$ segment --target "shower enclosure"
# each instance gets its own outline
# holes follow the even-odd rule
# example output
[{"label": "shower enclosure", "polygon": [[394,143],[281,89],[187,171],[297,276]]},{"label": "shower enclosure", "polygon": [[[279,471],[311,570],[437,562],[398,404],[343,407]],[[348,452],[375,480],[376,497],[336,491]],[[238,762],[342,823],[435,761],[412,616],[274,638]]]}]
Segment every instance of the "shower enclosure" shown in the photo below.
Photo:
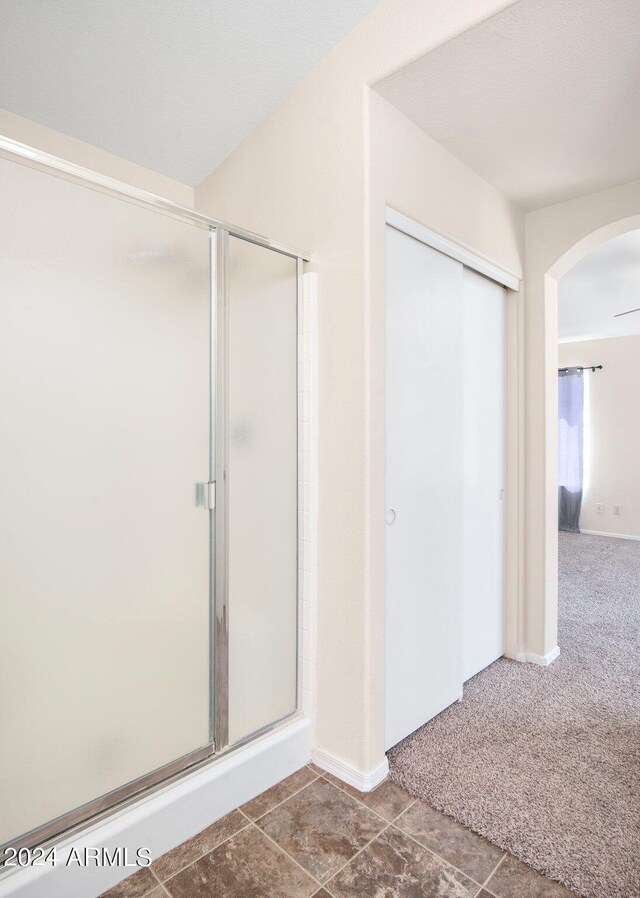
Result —
[{"label": "shower enclosure", "polygon": [[0,143],[0,394],[0,600],[2,611],[2,650],[0,654],[0,845],[33,846],[100,814],[151,787],[245,742],[297,712],[297,404],[297,319],[302,263],[297,254],[168,202],[3,139]]}]

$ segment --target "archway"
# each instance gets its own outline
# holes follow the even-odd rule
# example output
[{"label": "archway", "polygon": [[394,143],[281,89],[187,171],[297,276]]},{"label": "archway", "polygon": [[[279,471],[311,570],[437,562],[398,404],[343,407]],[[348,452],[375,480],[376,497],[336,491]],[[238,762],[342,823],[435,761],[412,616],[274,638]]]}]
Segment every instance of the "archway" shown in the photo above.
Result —
[{"label": "archway", "polygon": [[[558,285],[560,280],[578,262],[602,244],[629,231],[640,228],[640,212],[601,225],[573,242],[555,260],[545,271],[543,281],[544,335],[544,481],[543,547],[544,583],[542,608],[534,609],[535,601],[529,583],[527,616],[530,624],[533,616],[543,635],[541,642],[542,650],[539,655],[541,663],[550,663],[558,654],[557,628],[558,602],[557,579],[558,558],[557,541],[557,503],[558,489],[557,466],[558,437],[557,432],[558,410],[557,381],[558,357]],[[532,615],[532,610],[536,610],[542,614]]]}]

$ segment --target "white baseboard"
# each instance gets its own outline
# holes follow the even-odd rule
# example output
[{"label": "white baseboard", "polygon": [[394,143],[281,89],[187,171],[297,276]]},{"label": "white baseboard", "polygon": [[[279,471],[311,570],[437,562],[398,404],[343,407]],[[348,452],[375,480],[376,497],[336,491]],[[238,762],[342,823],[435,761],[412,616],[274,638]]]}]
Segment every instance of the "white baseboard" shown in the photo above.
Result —
[{"label": "white baseboard", "polygon": [[312,753],[312,760],[314,764],[363,793],[372,791],[388,777],[389,767],[386,757],[376,768],[368,772],[361,771],[330,754],[319,749],[314,749]]},{"label": "white baseboard", "polygon": [[582,534],[599,536],[631,540],[640,541],[640,536],[614,533],[598,531],[593,530],[581,529],[580,533]]},{"label": "white baseboard", "polygon": [[540,655],[533,653],[523,652],[525,653],[518,653],[516,660],[520,662],[533,663],[542,666],[547,666],[557,659],[560,653],[560,649],[557,645],[555,648],[545,655]]},{"label": "white baseboard", "polygon": [[134,872],[136,868],[100,866],[65,866],[73,848],[81,855],[86,848],[107,849],[112,855],[116,847],[125,847],[133,859],[139,847],[149,848],[153,860],[202,830],[234,809],[307,764],[311,756],[311,727],[308,718],[294,721],[232,753],[221,758],[113,815],[57,845],[57,864],[14,869],[0,876],[0,898],[95,898]]}]

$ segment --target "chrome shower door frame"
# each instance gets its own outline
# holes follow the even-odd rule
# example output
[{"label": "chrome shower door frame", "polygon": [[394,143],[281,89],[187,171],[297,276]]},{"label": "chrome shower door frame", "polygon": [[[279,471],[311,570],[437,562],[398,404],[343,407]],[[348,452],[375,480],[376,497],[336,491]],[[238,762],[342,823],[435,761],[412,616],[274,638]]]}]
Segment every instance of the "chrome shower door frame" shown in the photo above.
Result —
[{"label": "chrome shower door frame", "polygon": [[211,479],[215,484],[216,502],[212,513],[212,600],[214,627],[214,653],[213,739],[216,757],[240,747],[287,721],[301,716],[299,669],[300,638],[299,633],[301,596],[299,583],[300,501],[299,468],[300,442],[299,430],[300,418],[297,413],[296,441],[296,637],[295,706],[294,711],[229,744],[229,554],[228,550],[229,512],[227,471],[229,454],[228,400],[228,281],[229,235],[293,258],[296,262],[296,395],[300,397],[300,341],[303,295],[302,291],[303,257],[293,251],[269,244],[255,237],[219,226],[212,229],[212,354],[211,377],[212,412],[211,449]]}]

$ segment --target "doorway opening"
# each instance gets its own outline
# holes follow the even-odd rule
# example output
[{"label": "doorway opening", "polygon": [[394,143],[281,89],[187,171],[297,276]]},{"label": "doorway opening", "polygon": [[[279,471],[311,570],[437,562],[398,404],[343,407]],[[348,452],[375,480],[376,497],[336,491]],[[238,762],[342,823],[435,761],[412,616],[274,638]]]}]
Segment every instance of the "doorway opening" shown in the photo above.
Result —
[{"label": "doorway opening", "polygon": [[[607,756],[624,756],[625,722],[634,716],[633,699],[625,685],[637,679],[637,635],[640,630],[640,487],[637,464],[640,453],[640,372],[637,367],[640,349],[640,228],[617,235],[588,252],[558,281],[558,386],[557,392],[558,564],[558,642],[565,666],[574,671],[591,698],[585,708],[578,698],[573,711],[576,722],[584,715],[584,726],[607,734],[599,750]],[[590,787],[595,796],[603,786],[599,779],[591,780]],[[623,811],[627,799],[621,798]]]},{"label": "doorway opening", "polygon": [[633,539],[640,539],[640,484],[635,463],[640,449],[640,431],[636,428],[637,362],[640,350],[640,228],[610,239],[583,257],[558,283],[558,490],[559,512],[558,527],[561,532]]}]

